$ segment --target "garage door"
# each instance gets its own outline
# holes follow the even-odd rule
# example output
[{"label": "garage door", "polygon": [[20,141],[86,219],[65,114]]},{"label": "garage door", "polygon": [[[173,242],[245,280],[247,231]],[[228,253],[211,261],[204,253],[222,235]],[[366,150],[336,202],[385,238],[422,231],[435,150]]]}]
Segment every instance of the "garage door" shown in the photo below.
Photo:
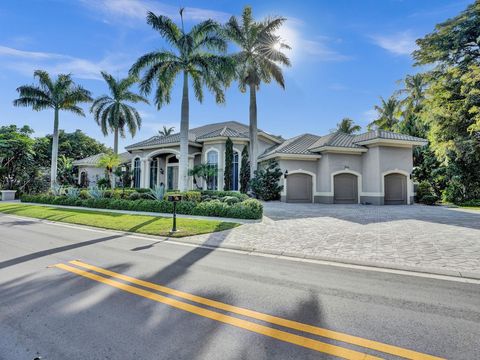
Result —
[{"label": "garage door", "polygon": [[407,204],[407,179],[405,175],[394,173],[385,176],[385,192],[384,201],[385,205],[392,205]]},{"label": "garage door", "polygon": [[288,174],[287,181],[287,202],[296,203],[312,203],[312,176],[306,174],[298,173],[289,175]]},{"label": "garage door", "polygon": [[334,203],[341,204],[354,204],[358,203],[358,185],[357,176],[352,174],[344,173],[342,174],[334,175]]}]

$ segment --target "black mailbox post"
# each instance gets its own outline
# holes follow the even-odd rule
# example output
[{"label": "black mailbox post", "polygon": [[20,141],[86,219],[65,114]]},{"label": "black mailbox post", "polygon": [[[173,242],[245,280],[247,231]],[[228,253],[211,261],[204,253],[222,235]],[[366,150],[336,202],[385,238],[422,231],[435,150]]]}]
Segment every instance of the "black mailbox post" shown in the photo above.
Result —
[{"label": "black mailbox post", "polygon": [[172,195],[168,195],[168,201],[173,202],[173,224],[171,232],[175,232],[177,231],[176,222],[176,206],[177,202],[182,200],[182,195],[174,194]]}]

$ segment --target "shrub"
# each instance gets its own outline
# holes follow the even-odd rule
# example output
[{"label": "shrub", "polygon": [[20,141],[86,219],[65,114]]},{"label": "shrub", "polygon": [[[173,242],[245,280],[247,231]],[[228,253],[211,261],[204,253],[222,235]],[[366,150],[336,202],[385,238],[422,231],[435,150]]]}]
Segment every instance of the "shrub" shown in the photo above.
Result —
[{"label": "shrub", "polygon": [[84,189],[83,188],[80,192],[79,196],[81,199],[85,199],[89,198],[89,195],[88,190]]},{"label": "shrub", "polygon": [[165,191],[165,189],[163,185],[155,185],[153,189],[150,189],[150,191],[148,194],[152,199],[157,200],[163,200]]},{"label": "shrub", "polygon": [[111,182],[108,177],[104,177],[99,179],[98,180],[96,184],[99,188],[110,188],[111,186]]},{"label": "shrub", "polygon": [[424,195],[421,199],[421,202],[427,205],[433,205],[439,200],[438,196],[437,196],[433,194],[426,194],[428,195]]},{"label": "shrub", "polygon": [[480,207],[480,199],[474,199],[472,200],[466,201],[460,204],[461,206],[465,206]]},{"label": "shrub", "polygon": [[[173,203],[165,200],[160,201],[139,199],[140,200],[133,200],[110,198],[104,198],[72,199],[65,196],[37,195],[21,195],[21,201],[26,202],[45,204],[67,205],[94,208],[125,210],[164,213],[172,213],[173,209]],[[249,199],[247,200],[230,205],[226,202],[218,200],[214,200],[206,202],[184,201],[177,202],[177,212],[180,214],[191,215],[212,216],[236,218],[251,219],[261,219],[263,211],[262,203],[255,199]]]},{"label": "shrub", "polygon": [[232,196],[226,196],[222,198],[221,197],[221,201],[227,203],[229,205],[233,205],[233,204],[241,202],[241,200],[236,197]]},{"label": "shrub", "polygon": [[69,199],[78,199],[80,195],[80,189],[74,187],[70,187],[66,189],[65,194]]},{"label": "shrub", "polygon": [[105,194],[105,190],[96,186],[92,186],[88,188],[88,193],[91,198],[98,199],[104,198]]},{"label": "shrub", "polygon": [[129,194],[128,197],[129,200],[137,200],[141,199],[141,194],[137,192],[133,192]]},{"label": "shrub", "polygon": [[280,194],[283,188],[283,185],[279,185],[279,181],[282,175],[282,173],[279,167],[277,162],[274,160],[270,160],[267,164],[266,168],[255,171],[255,176],[250,182],[250,186],[256,197],[266,201],[275,200],[280,200]]},{"label": "shrub", "polygon": [[202,196],[208,196],[217,198],[221,197],[230,196],[236,197],[242,201],[249,199],[248,195],[235,191],[224,191],[208,190],[204,190],[200,192]]},{"label": "shrub", "polygon": [[457,179],[452,179],[444,190],[442,194],[442,197],[443,201],[450,202],[455,204],[459,204],[463,202],[466,198],[465,189],[464,185]]},{"label": "shrub", "polygon": [[51,187],[50,191],[53,196],[60,196],[64,194],[64,189],[61,185],[57,183],[53,183],[53,185]]},{"label": "shrub", "polygon": [[417,188],[416,195],[419,201],[426,195],[432,195],[433,193],[433,189],[429,181],[424,180],[419,183]]}]

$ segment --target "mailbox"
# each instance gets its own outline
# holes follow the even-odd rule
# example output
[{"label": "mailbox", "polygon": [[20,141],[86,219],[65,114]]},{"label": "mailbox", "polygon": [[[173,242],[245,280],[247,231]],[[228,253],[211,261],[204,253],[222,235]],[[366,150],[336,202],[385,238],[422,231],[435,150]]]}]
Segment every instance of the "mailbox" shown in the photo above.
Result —
[{"label": "mailbox", "polygon": [[176,194],[171,194],[173,195],[168,195],[168,201],[173,202],[177,202],[182,200],[182,195]]}]

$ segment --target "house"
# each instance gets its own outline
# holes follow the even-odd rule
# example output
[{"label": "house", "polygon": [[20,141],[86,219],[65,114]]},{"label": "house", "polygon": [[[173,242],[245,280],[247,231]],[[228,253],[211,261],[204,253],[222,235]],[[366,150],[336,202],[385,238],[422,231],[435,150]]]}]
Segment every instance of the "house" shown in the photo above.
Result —
[{"label": "house", "polygon": [[[95,155],[82,159],[74,161],[72,164],[78,168],[78,185],[95,185],[98,180],[105,177],[105,169],[97,166],[98,163],[104,154],[100,153]],[[119,155],[123,165],[129,165],[131,161],[132,155],[128,152],[124,152]]]},{"label": "house", "polygon": [[[411,178],[413,166],[413,147],[425,145],[427,140],[411,136],[382,130],[371,131],[358,135],[353,135],[337,132],[322,136],[311,134],[304,134],[286,140],[259,129],[258,134],[258,161],[260,166],[270,159],[276,159],[283,173],[281,181],[284,186],[281,196],[281,201],[308,203],[333,203],[352,204],[357,203],[386,204],[413,204],[413,184]],[[225,154],[225,143],[228,137],[233,141],[234,155],[232,164],[233,182],[233,190],[239,190],[241,151],[249,144],[248,125],[233,121],[205,125],[191,129],[189,133],[189,169],[203,162],[217,167],[217,174],[203,183],[199,178],[195,186],[191,176],[188,188],[223,189]],[[130,167],[133,171],[135,187],[149,187],[163,183],[167,189],[177,189],[178,183],[179,133],[166,136],[154,136],[148,139],[125,147],[131,159]],[[78,162],[87,173],[86,158]]]}]

